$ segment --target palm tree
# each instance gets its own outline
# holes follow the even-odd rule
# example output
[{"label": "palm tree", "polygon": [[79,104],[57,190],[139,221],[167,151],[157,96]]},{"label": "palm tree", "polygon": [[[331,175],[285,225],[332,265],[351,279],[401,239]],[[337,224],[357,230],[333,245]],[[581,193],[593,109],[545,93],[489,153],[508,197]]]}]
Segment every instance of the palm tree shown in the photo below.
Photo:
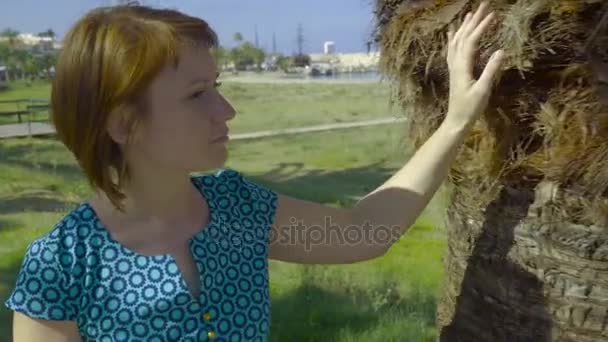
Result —
[{"label": "palm tree", "polygon": [[20,33],[17,31],[10,28],[7,28],[0,32],[0,37],[5,37],[9,40],[8,41],[10,47],[13,48],[15,47],[19,39],[18,37]]},{"label": "palm tree", "polygon": [[47,79],[51,79],[51,70],[55,65],[57,56],[54,54],[44,54],[40,59],[39,63],[41,70],[45,72],[46,74]]},{"label": "palm tree", "polygon": [[24,68],[27,78],[28,76],[30,80],[32,80],[36,79],[41,69],[40,64],[40,59],[32,55],[29,55],[25,63]]},{"label": "palm tree", "polygon": [[[10,50],[7,42],[0,42],[0,66],[4,67],[8,66],[6,64],[8,59],[9,59]],[[5,78],[2,82],[4,87],[5,83],[10,81],[10,75],[7,69],[5,72]]]},{"label": "palm tree", "polygon": [[48,37],[53,39],[54,40],[56,36],[55,32],[50,28],[45,31],[38,34],[39,37]]},{"label": "palm tree", "polygon": [[0,37],[6,38],[6,45],[4,45],[0,52],[0,57],[5,65],[7,69],[7,81],[10,82],[14,75],[18,72],[20,64],[20,56],[15,53],[15,48],[19,40],[19,32],[11,28],[7,28],[0,32]]},{"label": "palm tree", "polygon": [[7,69],[6,73],[7,77],[7,82],[10,82],[18,77],[15,75],[18,73],[19,67],[19,59],[18,57],[13,50],[8,49],[4,55],[3,60],[3,62]]},{"label": "palm tree", "polygon": [[[467,138],[446,182],[450,192],[446,223],[448,244],[444,262],[445,280],[437,314],[440,341],[568,341],[587,342],[608,340],[608,117],[608,96],[602,92],[602,81],[608,79],[605,44],[608,39],[608,4],[599,1],[540,0],[496,0],[491,3],[501,21],[483,38],[479,69],[493,49],[502,48],[508,53],[503,73],[487,112]],[[449,83],[445,58],[446,36],[449,26],[460,23],[467,12],[473,10],[480,1],[472,0],[453,1],[377,0],[376,13],[382,72],[394,81],[397,102],[407,112],[410,143],[419,147],[439,125],[447,108]]]},{"label": "palm tree", "polygon": [[16,50],[12,50],[13,62],[16,69],[19,73],[21,81],[25,78],[25,67],[28,60],[31,56],[27,51],[23,50],[15,49]]}]

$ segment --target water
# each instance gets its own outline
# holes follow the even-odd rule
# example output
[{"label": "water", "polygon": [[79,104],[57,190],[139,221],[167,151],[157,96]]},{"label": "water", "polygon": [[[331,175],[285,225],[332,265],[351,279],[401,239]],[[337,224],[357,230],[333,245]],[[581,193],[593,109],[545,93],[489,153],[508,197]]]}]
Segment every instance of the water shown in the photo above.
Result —
[{"label": "water", "polygon": [[368,71],[364,72],[340,73],[328,76],[322,75],[318,75],[314,76],[310,75],[305,78],[310,79],[317,81],[327,80],[330,81],[350,81],[373,82],[377,82],[381,80],[381,76],[379,72],[375,71]]}]

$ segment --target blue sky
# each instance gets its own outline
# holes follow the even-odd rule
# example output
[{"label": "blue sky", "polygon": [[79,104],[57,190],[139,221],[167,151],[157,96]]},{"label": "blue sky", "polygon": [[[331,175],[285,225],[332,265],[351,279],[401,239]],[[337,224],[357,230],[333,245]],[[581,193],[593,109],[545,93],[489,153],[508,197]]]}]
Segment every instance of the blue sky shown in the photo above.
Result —
[{"label": "blue sky", "polygon": [[[289,54],[297,50],[296,36],[298,23],[302,24],[305,41],[304,52],[309,53],[322,52],[324,40],[335,41],[337,52],[352,52],[365,51],[365,42],[373,28],[373,0],[191,0],[145,0],[141,2],[155,6],[174,7],[187,13],[207,20],[219,34],[222,45],[231,46],[234,32],[241,32],[246,40],[254,41],[256,24],[260,46],[265,47],[268,51],[272,50],[272,36],[275,31],[278,51]],[[61,37],[78,18],[94,7],[108,3],[113,0],[1,0],[2,4],[0,12],[0,29],[10,27],[19,31],[36,33],[51,28]]]}]

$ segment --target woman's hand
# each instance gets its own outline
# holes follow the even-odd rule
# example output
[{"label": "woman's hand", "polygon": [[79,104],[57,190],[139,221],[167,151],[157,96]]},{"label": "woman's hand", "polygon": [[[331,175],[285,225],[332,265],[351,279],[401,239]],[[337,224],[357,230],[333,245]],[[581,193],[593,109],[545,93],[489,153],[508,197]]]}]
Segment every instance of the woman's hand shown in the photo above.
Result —
[{"label": "woman's hand", "polygon": [[459,128],[469,128],[487,107],[494,80],[503,60],[503,53],[500,49],[492,55],[478,80],[473,79],[473,70],[474,60],[478,53],[478,45],[480,38],[494,18],[494,13],[487,13],[488,5],[484,1],[478,9],[475,14],[468,13],[457,33],[451,29],[448,34],[449,42],[447,60],[450,76],[450,83],[449,106],[444,124]]}]

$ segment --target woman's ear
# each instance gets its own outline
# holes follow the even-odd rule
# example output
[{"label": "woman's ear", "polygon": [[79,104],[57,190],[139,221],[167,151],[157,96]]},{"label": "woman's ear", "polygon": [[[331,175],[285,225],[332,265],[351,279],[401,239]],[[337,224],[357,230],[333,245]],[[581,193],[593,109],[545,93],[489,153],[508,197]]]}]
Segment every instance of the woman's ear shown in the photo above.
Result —
[{"label": "woman's ear", "polygon": [[131,133],[132,126],[130,120],[130,114],[128,110],[120,105],[116,110],[112,111],[108,119],[107,128],[108,133],[113,141],[120,145],[126,145],[129,140],[129,136]]}]

